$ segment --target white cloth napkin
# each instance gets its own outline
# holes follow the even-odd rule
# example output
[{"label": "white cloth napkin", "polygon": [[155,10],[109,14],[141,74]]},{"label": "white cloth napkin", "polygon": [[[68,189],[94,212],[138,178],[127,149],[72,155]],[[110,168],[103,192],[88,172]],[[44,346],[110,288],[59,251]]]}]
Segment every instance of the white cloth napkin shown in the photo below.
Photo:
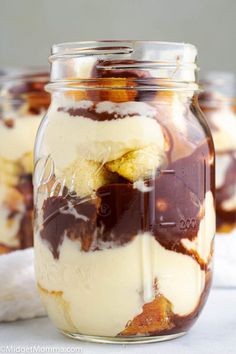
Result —
[{"label": "white cloth napkin", "polygon": [[215,240],[215,249],[214,264],[214,268],[213,287],[236,287],[236,229],[234,231],[228,234],[221,234],[216,235]]},{"label": "white cloth napkin", "polygon": [[29,249],[17,251],[4,255],[0,255],[0,321],[13,321],[19,319],[31,318],[45,315],[45,311],[41,303],[36,287],[34,271],[34,255],[33,248],[29,248]]}]

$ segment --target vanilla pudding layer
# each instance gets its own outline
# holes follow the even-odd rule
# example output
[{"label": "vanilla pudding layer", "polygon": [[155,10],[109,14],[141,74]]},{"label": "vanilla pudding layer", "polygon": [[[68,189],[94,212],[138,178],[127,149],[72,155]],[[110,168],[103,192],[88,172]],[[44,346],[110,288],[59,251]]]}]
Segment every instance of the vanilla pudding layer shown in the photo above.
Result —
[{"label": "vanilla pudding layer", "polygon": [[[150,144],[156,145],[162,155],[164,148],[164,139],[161,127],[155,119],[148,113],[150,109],[148,105],[142,104],[142,115],[128,116],[130,110],[126,112],[124,116],[113,120],[97,121],[81,116],[71,116],[68,112],[57,111],[57,109],[51,110],[49,113],[50,120],[47,124],[42,144],[43,148],[42,154],[46,156],[50,154],[58,170],[62,170],[78,159],[85,159],[103,163],[111,161],[119,158],[130,151],[142,148]],[[140,109],[138,103],[134,103],[136,108]],[[70,140],[69,145],[67,142],[68,136]],[[145,107],[147,115],[144,115]],[[80,105],[85,107],[86,103]]]},{"label": "vanilla pudding layer", "polygon": [[[59,173],[78,159],[84,159],[102,163],[109,162],[118,159],[130,151],[138,150],[150,145],[155,146],[161,157],[170,148],[168,138],[162,126],[158,121],[158,117],[162,118],[163,112],[152,106],[146,103],[140,102],[114,103],[107,101],[100,102],[95,105],[92,101],[81,101],[77,102],[70,99],[64,99],[54,103],[51,107],[48,113],[48,118],[43,121],[42,128],[44,134],[41,139],[40,131],[38,137],[41,150],[39,155],[36,150],[36,155],[46,156],[50,155],[55,164],[56,172]],[[179,138],[174,140],[182,141],[184,132],[186,133],[186,128],[183,116],[173,119],[174,128]],[[184,149],[179,149],[178,158],[191,154],[195,147],[192,142],[186,140]],[[97,120],[91,118],[91,109],[93,109],[93,116],[98,117]],[[170,109],[168,106],[162,109]],[[168,111],[164,113],[168,117]],[[68,136],[71,142],[68,144]],[[175,106],[171,108],[174,112]],[[178,103],[178,108],[182,104]],[[177,142],[176,149],[178,149]]]},{"label": "vanilla pudding layer", "polygon": [[37,277],[42,298],[50,316],[60,330],[76,332],[89,335],[116,336],[124,329],[129,321],[142,312],[142,307],[145,303],[150,302],[155,298],[154,284],[157,283],[159,293],[166,297],[171,303],[173,313],[183,317],[194,311],[198,304],[205,285],[205,272],[201,270],[199,265],[192,257],[164,249],[150,233],[138,234],[131,242],[120,247],[91,252],[81,252],[80,243],[69,239],[65,237],[60,247],[60,256],[58,260],[54,258],[46,242],[36,233],[35,240],[36,264]]},{"label": "vanilla pudding layer", "polygon": [[28,115],[20,117],[13,119],[13,127],[8,127],[0,122],[0,137],[1,135],[0,144],[0,156],[6,159],[11,161],[18,160],[26,153],[32,152],[34,145],[35,140],[37,131],[43,115]]}]

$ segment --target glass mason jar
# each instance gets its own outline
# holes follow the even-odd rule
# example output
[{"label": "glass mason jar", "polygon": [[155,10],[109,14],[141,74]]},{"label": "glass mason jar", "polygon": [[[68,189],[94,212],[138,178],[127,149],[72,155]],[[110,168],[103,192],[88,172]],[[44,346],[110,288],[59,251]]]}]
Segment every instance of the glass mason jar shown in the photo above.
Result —
[{"label": "glass mason jar", "polygon": [[0,254],[7,253],[14,250],[26,248],[32,246],[33,240],[33,227],[32,223],[33,213],[33,188],[32,183],[33,161],[33,150],[37,129],[42,117],[50,104],[50,95],[44,91],[44,86],[48,81],[48,74],[43,69],[37,68],[3,70],[0,75]]},{"label": "glass mason jar", "polygon": [[209,130],[199,109],[196,94],[198,87],[195,82],[196,48],[188,44],[136,41],[101,42],[69,43],[54,46],[50,60],[52,65],[51,82],[47,87],[52,96],[52,103],[38,131],[35,153],[35,171],[34,182],[36,215],[35,230],[35,251],[38,288],[50,317],[60,331],[74,338],[105,342],[148,342],[170,339],[184,334],[196,320],[206,300],[210,287],[212,274],[211,265],[215,229],[214,190],[214,148]]},{"label": "glass mason jar", "polygon": [[202,86],[204,90],[199,97],[200,106],[205,115],[210,126],[214,142],[216,154],[216,218],[217,232],[222,233],[229,233],[236,229],[236,116],[234,95],[235,83],[233,74],[224,72],[208,72],[202,81]]}]

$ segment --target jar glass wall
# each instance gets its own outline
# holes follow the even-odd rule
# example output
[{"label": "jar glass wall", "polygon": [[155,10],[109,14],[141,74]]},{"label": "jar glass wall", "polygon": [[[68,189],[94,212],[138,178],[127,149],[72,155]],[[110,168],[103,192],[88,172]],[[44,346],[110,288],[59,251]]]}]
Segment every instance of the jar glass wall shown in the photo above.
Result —
[{"label": "jar glass wall", "polygon": [[34,181],[36,214],[35,231],[35,250],[38,287],[49,315],[59,330],[70,336],[81,339],[109,342],[145,342],[169,339],[183,334],[193,325],[205,303],[211,285],[213,242],[215,229],[214,190],[214,152],[211,136],[199,109],[196,97],[195,62],[196,51],[193,46],[174,43],[144,42],[94,42],[59,45],[53,48],[51,82],[48,88],[52,95],[52,103],[38,133],[35,154],[35,172]]},{"label": "jar glass wall", "polygon": [[33,227],[32,223],[33,213],[33,190],[32,183],[33,161],[33,154],[34,142],[39,124],[49,105],[50,101],[50,97],[48,93],[44,91],[44,86],[48,81],[48,74],[45,69],[37,68],[30,68],[26,69],[11,69],[2,71],[0,77],[0,254],[32,246],[33,240]]}]

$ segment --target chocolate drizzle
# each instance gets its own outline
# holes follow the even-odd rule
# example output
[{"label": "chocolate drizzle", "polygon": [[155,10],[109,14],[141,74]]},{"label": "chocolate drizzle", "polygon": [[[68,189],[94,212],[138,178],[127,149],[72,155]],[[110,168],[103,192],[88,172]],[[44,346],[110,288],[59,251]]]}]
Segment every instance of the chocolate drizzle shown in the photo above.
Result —
[{"label": "chocolate drizzle", "polygon": [[44,220],[43,229],[41,233],[41,237],[49,242],[52,253],[55,258],[59,258],[59,248],[63,240],[66,233],[69,238],[74,239],[78,239],[81,243],[82,250],[89,251],[95,230],[96,210],[96,205],[92,202],[84,202],[78,198],[67,196],[67,198],[61,197],[52,197],[47,199],[44,203],[43,209],[44,213]]},{"label": "chocolate drizzle", "polygon": [[59,112],[65,112],[69,114],[69,115],[73,117],[80,116],[84,118],[88,118],[97,121],[110,121],[112,120],[125,118],[129,117],[140,116],[140,113],[136,113],[136,112],[125,114],[121,114],[118,112],[110,113],[106,111],[97,113],[99,112],[96,111],[96,106],[94,105],[87,109],[81,108],[72,108],[74,107],[68,108],[60,107],[56,110]]},{"label": "chocolate drizzle", "polygon": [[[83,200],[76,196],[50,197],[44,201],[43,210],[44,223],[41,232],[41,237],[49,242],[50,248],[55,258],[59,258],[59,247],[66,235],[70,238],[80,240],[82,251],[91,251],[120,246],[129,242],[139,233],[148,232],[153,235],[160,244],[167,249],[189,255],[198,261],[201,267],[205,269],[206,265],[202,263],[198,256],[184,247],[180,240],[185,239],[192,240],[196,237],[202,217],[202,207],[206,192],[212,188],[210,177],[210,168],[203,156],[209,156],[208,146],[207,142],[197,148],[191,156],[175,161],[169,165],[168,169],[164,171],[153,180],[146,180],[145,185],[150,188],[146,193],[139,190],[123,179],[120,183],[104,185],[97,190],[97,198],[93,200]],[[205,186],[205,191],[202,192],[202,182]]]},{"label": "chocolate drizzle", "polygon": [[[155,213],[154,232],[155,236],[160,243],[165,247],[183,253],[182,245],[180,241],[185,238],[192,240],[196,237],[203,214],[202,208],[206,192],[213,189],[214,183],[210,177],[213,172],[209,164],[209,148],[206,142],[195,150],[193,154],[189,156],[171,163],[168,167],[166,173],[161,174],[160,178],[156,179],[155,190],[156,214]],[[173,226],[170,229],[164,224],[172,222]]]}]

